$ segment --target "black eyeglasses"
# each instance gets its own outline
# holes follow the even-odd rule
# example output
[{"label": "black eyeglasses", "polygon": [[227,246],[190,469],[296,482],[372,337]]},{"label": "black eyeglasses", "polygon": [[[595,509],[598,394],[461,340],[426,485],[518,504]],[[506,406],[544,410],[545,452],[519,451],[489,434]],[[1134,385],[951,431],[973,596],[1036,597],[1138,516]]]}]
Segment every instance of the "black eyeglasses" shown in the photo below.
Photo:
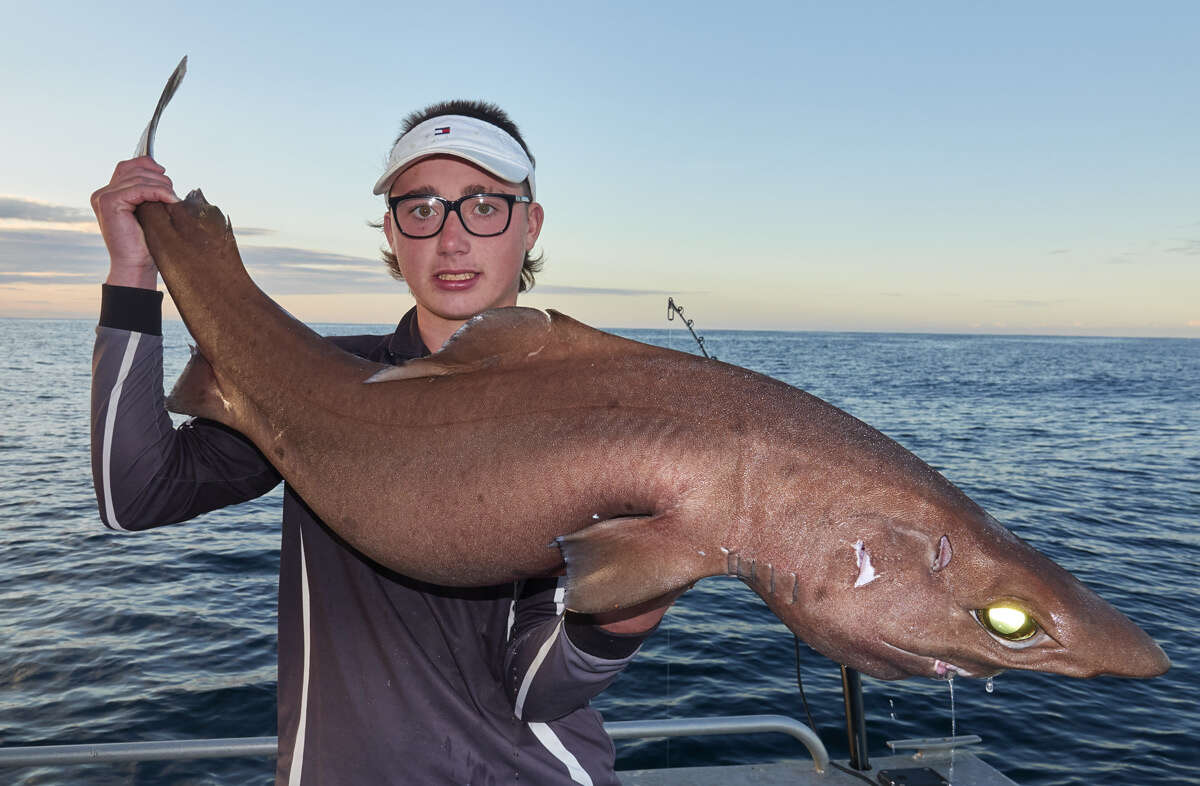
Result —
[{"label": "black eyeglasses", "polygon": [[529,203],[533,200],[528,196],[496,193],[476,193],[451,201],[437,196],[429,195],[388,197],[388,205],[397,227],[404,236],[411,238],[427,238],[439,234],[449,214],[456,213],[467,232],[478,237],[489,237],[503,234],[510,225],[513,203]]}]

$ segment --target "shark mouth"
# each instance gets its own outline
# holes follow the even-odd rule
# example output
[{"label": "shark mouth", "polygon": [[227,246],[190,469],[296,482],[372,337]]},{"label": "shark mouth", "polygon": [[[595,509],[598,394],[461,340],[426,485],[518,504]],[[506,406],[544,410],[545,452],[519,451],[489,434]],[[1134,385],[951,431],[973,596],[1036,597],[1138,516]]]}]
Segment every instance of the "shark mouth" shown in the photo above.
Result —
[{"label": "shark mouth", "polygon": [[932,678],[945,680],[958,676],[968,677],[991,676],[987,674],[981,674],[950,662],[934,657],[919,654],[899,647],[886,641],[881,641],[885,646],[896,652],[901,653],[911,659],[915,659],[920,662],[922,668],[916,670],[916,673],[923,674]]}]

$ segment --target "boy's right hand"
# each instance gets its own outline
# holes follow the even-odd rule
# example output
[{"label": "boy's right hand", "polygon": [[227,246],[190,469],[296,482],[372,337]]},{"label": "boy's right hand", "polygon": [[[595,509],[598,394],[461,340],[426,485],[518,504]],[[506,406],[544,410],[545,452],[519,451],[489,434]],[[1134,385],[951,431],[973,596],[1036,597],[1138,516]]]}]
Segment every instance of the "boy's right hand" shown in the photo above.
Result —
[{"label": "boy's right hand", "polygon": [[150,201],[175,202],[179,201],[173,190],[172,182],[165,174],[165,170],[150,158],[145,156],[121,162],[116,166],[110,182],[92,194],[91,203],[110,257],[110,268],[106,284],[152,289],[157,288],[157,268],[146,244],[142,230],[133,212],[140,203]]}]

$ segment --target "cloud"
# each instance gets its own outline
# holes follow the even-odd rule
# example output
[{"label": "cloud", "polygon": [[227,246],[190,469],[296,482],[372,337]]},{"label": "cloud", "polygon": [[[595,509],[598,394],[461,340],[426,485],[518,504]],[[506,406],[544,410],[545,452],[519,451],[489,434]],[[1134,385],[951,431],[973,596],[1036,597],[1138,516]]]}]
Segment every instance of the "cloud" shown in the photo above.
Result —
[{"label": "cloud", "polygon": [[17,219],[29,221],[66,223],[89,222],[94,220],[91,212],[80,208],[50,204],[20,197],[0,196],[0,218]]},{"label": "cloud", "polygon": [[263,236],[268,235],[275,234],[276,230],[256,227],[239,227],[235,226],[233,230],[236,236],[241,237]]},{"label": "cloud", "polygon": [[686,294],[700,294],[695,292],[676,290],[586,287],[565,285],[537,284],[531,292],[541,294],[577,295],[634,296],[650,295],[655,296],[668,296]]},{"label": "cloud", "polygon": [[382,287],[402,286],[392,280],[382,260],[288,247],[265,246],[261,247],[241,247],[242,257],[253,278],[262,289],[272,295],[293,294],[343,294],[375,291]]},{"label": "cloud", "polygon": [[[282,246],[242,246],[240,251],[247,268],[258,285],[270,295],[372,293],[405,286],[391,278],[384,263],[379,259]],[[108,257],[101,236],[59,229],[16,230],[0,228],[0,284],[74,284],[103,281],[108,269]],[[588,296],[658,296],[695,294],[673,290],[598,287],[540,284],[532,291],[537,294]]]},{"label": "cloud", "polygon": [[[61,284],[103,280],[108,268],[107,252],[99,235],[55,229],[39,230],[0,229],[0,283]],[[382,262],[369,259],[297,248],[248,246],[241,249],[242,257],[258,284],[271,294],[323,293],[335,294],[367,291],[392,283]]]},{"label": "cloud", "polygon": [[983,302],[1001,306],[1042,308],[1047,307],[1058,307],[1070,301],[1067,299],[1030,299],[1013,298],[1011,299],[986,299]]},{"label": "cloud", "polygon": [[0,281],[7,283],[19,282],[41,284],[77,284],[90,280],[101,281],[107,268],[107,253],[99,235],[60,230],[0,230]]},{"label": "cloud", "polygon": [[1185,240],[1182,245],[1177,247],[1166,249],[1167,253],[1178,253],[1190,255],[1200,255],[1200,240]]},{"label": "cloud", "polygon": [[0,271],[0,284],[11,285],[17,283],[46,284],[71,284],[88,283],[94,281],[96,277],[85,273],[74,273],[59,271]]},{"label": "cloud", "polygon": [[1054,249],[1048,252],[1049,255],[1058,255],[1070,253],[1071,249],[1065,248],[1060,248],[1058,249]]}]

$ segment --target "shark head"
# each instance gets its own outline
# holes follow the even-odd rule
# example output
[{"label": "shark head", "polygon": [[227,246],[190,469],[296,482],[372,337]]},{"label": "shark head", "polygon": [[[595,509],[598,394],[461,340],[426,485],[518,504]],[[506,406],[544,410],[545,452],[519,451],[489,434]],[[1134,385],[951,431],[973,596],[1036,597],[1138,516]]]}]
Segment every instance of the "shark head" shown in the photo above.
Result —
[{"label": "shark head", "polygon": [[987,677],[1008,669],[1028,669],[1085,678],[1104,674],[1144,678],[1164,673],[1171,664],[1161,649],[1144,631],[1066,571],[1020,539],[969,501],[949,511],[923,506],[916,522],[870,514],[843,519],[827,530],[832,536],[805,560],[823,579],[807,585],[814,588],[790,603],[755,586],[785,623],[817,650],[839,662],[881,679],[901,679],[911,676],[946,678],[956,676]]}]

